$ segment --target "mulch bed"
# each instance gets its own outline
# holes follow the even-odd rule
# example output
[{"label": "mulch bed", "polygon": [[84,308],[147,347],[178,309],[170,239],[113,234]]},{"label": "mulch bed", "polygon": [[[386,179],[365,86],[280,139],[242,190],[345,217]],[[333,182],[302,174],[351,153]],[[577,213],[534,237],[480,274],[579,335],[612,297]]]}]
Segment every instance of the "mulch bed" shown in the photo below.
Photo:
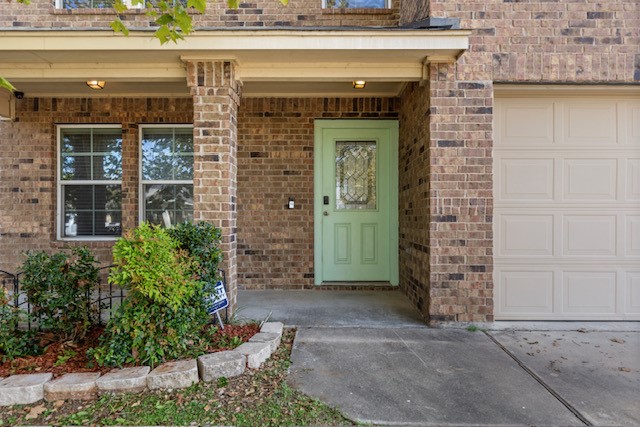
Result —
[{"label": "mulch bed", "polygon": [[[80,345],[72,342],[55,342],[47,346],[41,355],[35,356],[20,357],[0,364],[0,377],[6,377],[10,375],[21,374],[44,373],[50,372],[56,377],[72,372],[98,372],[105,373],[110,371],[112,367],[100,367],[88,359],[86,355],[87,350],[95,346],[104,330],[104,327],[94,327]],[[252,336],[259,332],[259,326],[255,323],[245,325],[225,325],[224,330],[219,329],[215,332],[211,345],[206,349],[209,353],[234,349],[230,344],[234,337],[239,337],[243,343],[248,341]]]}]

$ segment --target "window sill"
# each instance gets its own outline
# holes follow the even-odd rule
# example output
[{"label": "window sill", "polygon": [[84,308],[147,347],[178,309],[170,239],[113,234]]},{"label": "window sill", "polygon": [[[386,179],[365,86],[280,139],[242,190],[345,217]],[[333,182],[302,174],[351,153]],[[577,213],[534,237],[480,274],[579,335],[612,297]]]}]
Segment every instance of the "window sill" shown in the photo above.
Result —
[{"label": "window sill", "polygon": [[[57,15],[114,15],[119,14],[112,8],[86,8],[72,9],[50,8],[50,14]],[[146,9],[129,9],[121,14],[128,15],[138,15],[146,13]]]},{"label": "window sill", "polygon": [[88,236],[86,237],[59,237],[56,241],[73,242],[114,242],[122,237],[121,236],[113,237],[92,237]]},{"label": "window sill", "polygon": [[322,9],[322,15],[392,15],[398,13],[398,10],[394,8],[326,8]]}]

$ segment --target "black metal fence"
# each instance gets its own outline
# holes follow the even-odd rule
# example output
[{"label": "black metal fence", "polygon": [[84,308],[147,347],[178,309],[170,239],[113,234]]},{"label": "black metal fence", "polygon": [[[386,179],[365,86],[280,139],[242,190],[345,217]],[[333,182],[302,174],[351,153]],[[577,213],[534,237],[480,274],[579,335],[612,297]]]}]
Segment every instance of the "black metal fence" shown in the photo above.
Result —
[{"label": "black metal fence", "polygon": [[[98,324],[103,324],[108,321],[114,308],[118,306],[126,296],[124,288],[114,285],[105,279],[108,275],[108,271],[113,265],[99,267],[98,282],[93,291],[87,291],[86,300],[90,302],[86,309],[89,314],[97,315],[97,320]],[[27,293],[21,288],[20,283],[22,272],[11,273],[0,269],[0,285],[4,294],[8,300],[9,305],[23,310],[27,314],[25,327],[30,330],[37,326],[37,318],[32,317],[32,305],[29,300]]]},{"label": "black metal fence", "polygon": [[[98,324],[105,324],[110,318],[113,312],[122,302],[126,296],[126,292],[124,288],[114,285],[107,280],[109,270],[113,265],[99,267],[98,282],[96,287],[91,294],[87,293],[86,298],[90,303],[87,307],[87,312],[91,315],[97,315],[97,320]],[[0,286],[8,300],[10,306],[22,309],[27,314],[24,326],[28,329],[39,328],[37,320],[32,314],[32,306],[29,300],[27,293],[21,288],[20,283],[21,271],[15,274],[0,269]],[[224,270],[219,270],[219,276],[228,295],[227,283]],[[229,318],[228,308],[225,307],[223,317],[227,322]]]}]

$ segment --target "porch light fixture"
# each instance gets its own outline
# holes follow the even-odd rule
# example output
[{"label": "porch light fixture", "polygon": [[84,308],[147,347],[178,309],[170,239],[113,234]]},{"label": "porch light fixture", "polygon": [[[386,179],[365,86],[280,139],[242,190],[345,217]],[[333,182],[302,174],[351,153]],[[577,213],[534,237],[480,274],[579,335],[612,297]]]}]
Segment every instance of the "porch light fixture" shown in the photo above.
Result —
[{"label": "porch light fixture", "polygon": [[366,81],[362,80],[357,80],[353,82],[353,88],[356,89],[364,89],[366,85]]},{"label": "porch light fixture", "polygon": [[88,86],[92,89],[97,90],[101,90],[105,88],[106,83],[105,81],[91,80],[90,81],[86,81],[87,86]]}]

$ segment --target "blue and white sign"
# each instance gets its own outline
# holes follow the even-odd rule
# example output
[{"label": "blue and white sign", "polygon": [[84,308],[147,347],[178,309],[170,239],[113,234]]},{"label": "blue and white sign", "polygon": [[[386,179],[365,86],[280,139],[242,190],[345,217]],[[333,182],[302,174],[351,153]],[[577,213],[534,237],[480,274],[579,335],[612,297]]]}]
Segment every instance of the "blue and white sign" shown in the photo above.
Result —
[{"label": "blue and white sign", "polygon": [[225,289],[223,281],[218,281],[215,285],[213,292],[207,297],[207,312],[210,316],[218,312],[218,311],[228,307],[229,303]]}]

